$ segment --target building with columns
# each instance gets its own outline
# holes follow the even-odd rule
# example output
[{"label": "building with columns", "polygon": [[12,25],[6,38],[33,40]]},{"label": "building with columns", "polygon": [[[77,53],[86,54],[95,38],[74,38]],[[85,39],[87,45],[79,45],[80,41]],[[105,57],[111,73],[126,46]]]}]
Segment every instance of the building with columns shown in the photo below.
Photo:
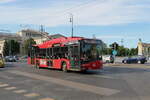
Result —
[{"label": "building with columns", "polygon": [[3,55],[3,51],[5,40],[0,40],[0,55],[4,56]]},{"label": "building with columns", "polygon": [[138,55],[141,55],[148,56],[149,58],[150,54],[150,43],[144,43],[140,40],[142,39],[139,39],[138,46]]}]

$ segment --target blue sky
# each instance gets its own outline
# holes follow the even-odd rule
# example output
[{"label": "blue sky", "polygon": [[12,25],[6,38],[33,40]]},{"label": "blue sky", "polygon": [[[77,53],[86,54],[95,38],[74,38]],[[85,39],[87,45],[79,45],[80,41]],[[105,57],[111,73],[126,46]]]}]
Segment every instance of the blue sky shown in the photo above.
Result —
[{"label": "blue sky", "polygon": [[137,46],[138,39],[141,38],[143,42],[147,42],[150,43],[150,12],[149,14],[150,8],[150,0],[0,0],[0,29],[9,30],[14,33],[24,28],[31,28],[39,30],[39,25],[44,25],[47,31],[51,34],[59,33],[68,36],[70,36],[71,31],[71,27],[69,21],[69,13],[71,12],[74,16],[74,33],[76,36],[80,36],[92,38],[93,34],[95,34],[96,38],[101,39],[108,44],[115,42],[121,43],[121,39],[125,40],[124,41],[124,46],[132,48]]}]

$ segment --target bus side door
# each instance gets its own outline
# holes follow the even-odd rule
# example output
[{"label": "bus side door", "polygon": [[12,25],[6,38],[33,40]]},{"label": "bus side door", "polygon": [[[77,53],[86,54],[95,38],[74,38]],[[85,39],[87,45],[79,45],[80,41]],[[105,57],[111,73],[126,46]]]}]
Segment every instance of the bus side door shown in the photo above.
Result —
[{"label": "bus side door", "polygon": [[80,69],[80,50],[78,45],[71,45],[69,48],[69,52],[70,64],[72,69]]}]

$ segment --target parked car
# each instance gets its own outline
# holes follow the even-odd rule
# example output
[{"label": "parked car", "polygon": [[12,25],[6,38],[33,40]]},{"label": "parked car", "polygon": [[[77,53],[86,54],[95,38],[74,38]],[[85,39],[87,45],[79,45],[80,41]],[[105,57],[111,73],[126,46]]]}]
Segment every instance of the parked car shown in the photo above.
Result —
[{"label": "parked car", "polygon": [[17,56],[13,56],[15,60],[19,60],[19,57]]},{"label": "parked car", "polygon": [[16,58],[13,56],[6,56],[5,59],[6,62],[16,62]]},{"label": "parked car", "polygon": [[103,55],[102,58],[104,63],[114,63],[114,57],[111,55]]},{"label": "parked car", "polygon": [[29,57],[27,56],[22,56],[21,59],[27,59]]},{"label": "parked car", "polygon": [[2,57],[0,57],[0,68],[4,67],[4,61]]},{"label": "parked car", "polygon": [[145,64],[143,63],[147,62],[147,58],[143,56],[138,56],[136,57],[129,57],[122,60],[122,63],[127,64],[136,63]]},{"label": "parked car", "polygon": [[22,62],[27,62],[28,56],[22,56],[22,58],[21,56],[19,60]]}]

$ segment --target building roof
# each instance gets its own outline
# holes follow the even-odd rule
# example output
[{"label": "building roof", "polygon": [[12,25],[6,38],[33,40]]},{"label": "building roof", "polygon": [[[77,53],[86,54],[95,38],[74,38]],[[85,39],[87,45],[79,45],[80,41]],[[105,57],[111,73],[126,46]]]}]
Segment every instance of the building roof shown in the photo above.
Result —
[{"label": "building roof", "polygon": [[22,38],[14,33],[8,33],[0,32],[0,38],[1,40],[8,39],[19,39]]},{"label": "building roof", "polygon": [[142,46],[149,46],[150,48],[150,43],[142,43]]},{"label": "building roof", "polygon": [[39,34],[43,33],[48,35],[50,33],[46,32],[41,32],[36,30],[30,29],[24,29],[19,32],[29,32],[37,34]]},{"label": "building roof", "polygon": [[48,39],[54,39],[62,37],[66,37],[64,35],[58,34],[55,34],[47,36],[50,38]]},{"label": "building roof", "polygon": [[[47,40],[56,39],[56,38],[65,37],[64,35],[58,34],[51,34],[53,35],[48,35],[47,38]],[[33,39],[41,39],[41,37],[36,37]]]}]

